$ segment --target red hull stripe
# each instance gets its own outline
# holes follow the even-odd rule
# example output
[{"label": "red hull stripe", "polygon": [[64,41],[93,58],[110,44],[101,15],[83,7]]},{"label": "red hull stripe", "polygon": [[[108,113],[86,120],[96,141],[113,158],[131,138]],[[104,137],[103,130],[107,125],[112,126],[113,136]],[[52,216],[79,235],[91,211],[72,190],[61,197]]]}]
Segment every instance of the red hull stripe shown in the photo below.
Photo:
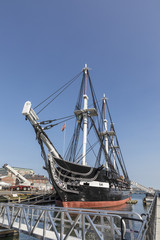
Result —
[{"label": "red hull stripe", "polygon": [[63,207],[76,208],[98,208],[109,207],[113,207],[121,205],[125,203],[129,200],[130,200],[130,196],[129,198],[117,201],[104,201],[90,202],[76,201],[66,202],[62,202]]}]

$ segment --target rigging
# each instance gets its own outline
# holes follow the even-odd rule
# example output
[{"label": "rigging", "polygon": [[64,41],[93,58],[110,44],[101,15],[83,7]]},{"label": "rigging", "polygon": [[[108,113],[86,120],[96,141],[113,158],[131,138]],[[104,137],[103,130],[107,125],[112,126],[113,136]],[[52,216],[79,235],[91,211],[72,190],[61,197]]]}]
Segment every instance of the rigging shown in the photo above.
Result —
[{"label": "rigging", "polygon": [[62,93],[65,91],[63,90],[66,90],[71,84],[77,80],[82,73],[82,71],[79,73],[73,78],[61,87],[56,91],[50,95],[40,103],[33,108],[34,110],[44,103],[50,98],[57,93],[57,95],[52,99],[40,110],[39,111],[37,114],[37,115],[41,112],[52,102]]}]

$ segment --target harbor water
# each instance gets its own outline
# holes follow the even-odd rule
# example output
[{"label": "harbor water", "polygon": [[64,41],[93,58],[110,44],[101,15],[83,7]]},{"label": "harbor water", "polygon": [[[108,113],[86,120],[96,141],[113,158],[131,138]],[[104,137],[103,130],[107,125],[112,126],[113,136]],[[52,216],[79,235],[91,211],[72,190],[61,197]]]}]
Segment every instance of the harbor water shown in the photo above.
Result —
[{"label": "harbor water", "polygon": [[[135,204],[125,204],[116,208],[115,208],[111,210],[120,211],[130,211],[135,212],[140,214],[145,213],[149,210],[149,205],[143,205],[143,199],[145,196],[145,194],[143,193],[135,193],[137,194],[132,194],[131,198],[133,199],[131,200],[135,200],[139,201]],[[19,237],[20,238],[16,238],[15,236],[14,240],[34,240],[38,239],[20,232]],[[5,240],[11,240],[11,238],[5,238]],[[108,208],[107,210],[109,210]]]}]

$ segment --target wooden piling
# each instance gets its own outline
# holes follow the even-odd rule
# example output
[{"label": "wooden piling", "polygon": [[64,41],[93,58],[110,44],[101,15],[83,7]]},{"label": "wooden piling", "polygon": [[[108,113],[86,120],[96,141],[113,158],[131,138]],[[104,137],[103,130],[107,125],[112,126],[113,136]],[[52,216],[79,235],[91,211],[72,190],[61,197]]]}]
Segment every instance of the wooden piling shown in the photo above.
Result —
[{"label": "wooden piling", "polygon": [[15,240],[13,239],[19,239],[19,231],[13,229],[5,228],[0,226],[0,240],[3,239],[7,239],[7,238]]}]

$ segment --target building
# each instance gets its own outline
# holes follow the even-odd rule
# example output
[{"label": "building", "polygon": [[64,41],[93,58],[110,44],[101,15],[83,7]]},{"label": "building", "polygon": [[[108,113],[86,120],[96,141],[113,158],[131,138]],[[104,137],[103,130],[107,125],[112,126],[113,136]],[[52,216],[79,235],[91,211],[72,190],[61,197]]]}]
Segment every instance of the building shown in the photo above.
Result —
[{"label": "building", "polygon": [[32,183],[32,186],[38,188],[40,190],[48,190],[52,188],[49,182],[48,178],[42,175],[35,175],[27,174],[23,176],[25,177],[25,178]]}]

